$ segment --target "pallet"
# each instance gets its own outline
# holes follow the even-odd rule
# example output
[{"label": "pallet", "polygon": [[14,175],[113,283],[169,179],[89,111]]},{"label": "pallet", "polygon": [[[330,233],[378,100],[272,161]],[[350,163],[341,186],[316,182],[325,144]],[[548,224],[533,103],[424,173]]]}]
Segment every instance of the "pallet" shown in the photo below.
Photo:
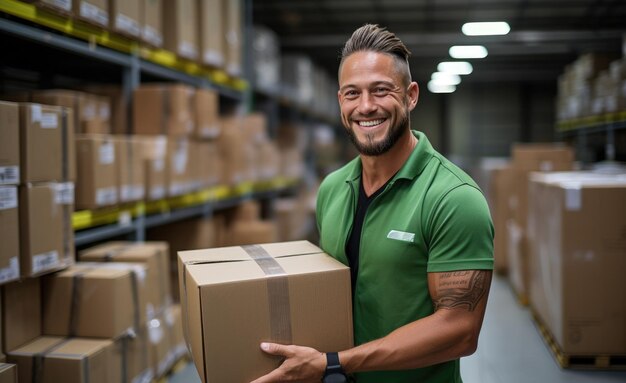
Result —
[{"label": "pallet", "polygon": [[542,337],[559,366],[564,369],[589,370],[603,370],[626,371],[626,355],[591,354],[585,355],[574,355],[563,352],[561,348],[548,328],[544,324],[535,311],[533,309],[532,314],[533,318]]}]

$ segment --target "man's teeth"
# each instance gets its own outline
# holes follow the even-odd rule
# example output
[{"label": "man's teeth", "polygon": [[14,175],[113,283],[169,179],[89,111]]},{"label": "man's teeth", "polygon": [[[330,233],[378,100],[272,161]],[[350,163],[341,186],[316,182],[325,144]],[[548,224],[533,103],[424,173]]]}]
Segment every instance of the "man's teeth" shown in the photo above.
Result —
[{"label": "man's teeth", "polygon": [[384,120],[382,119],[378,119],[380,120],[364,121],[359,121],[358,123],[360,126],[369,127],[381,124]]}]

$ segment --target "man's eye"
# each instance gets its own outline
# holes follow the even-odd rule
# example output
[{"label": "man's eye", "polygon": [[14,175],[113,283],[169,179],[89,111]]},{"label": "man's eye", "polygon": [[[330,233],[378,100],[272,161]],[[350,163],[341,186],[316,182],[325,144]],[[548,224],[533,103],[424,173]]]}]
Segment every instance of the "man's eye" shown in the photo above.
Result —
[{"label": "man's eye", "polygon": [[344,95],[345,97],[352,98],[356,97],[359,94],[354,90],[349,90],[344,93]]},{"label": "man's eye", "polygon": [[382,87],[379,87],[374,89],[374,94],[379,95],[383,95],[388,93],[390,91],[386,88]]}]

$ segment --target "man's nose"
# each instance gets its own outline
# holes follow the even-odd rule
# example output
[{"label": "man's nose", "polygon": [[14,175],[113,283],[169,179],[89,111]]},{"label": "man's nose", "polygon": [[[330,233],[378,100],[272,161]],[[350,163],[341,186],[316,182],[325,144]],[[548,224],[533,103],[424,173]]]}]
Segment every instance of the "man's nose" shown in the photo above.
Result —
[{"label": "man's nose", "polygon": [[373,99],[373,96],[367,92],[363,92],[360,97],[359,100],[359,104],[357,109],[359,113],[363,115],[367,115],[372,113],[377,110],[376,109],[377,107]]}]

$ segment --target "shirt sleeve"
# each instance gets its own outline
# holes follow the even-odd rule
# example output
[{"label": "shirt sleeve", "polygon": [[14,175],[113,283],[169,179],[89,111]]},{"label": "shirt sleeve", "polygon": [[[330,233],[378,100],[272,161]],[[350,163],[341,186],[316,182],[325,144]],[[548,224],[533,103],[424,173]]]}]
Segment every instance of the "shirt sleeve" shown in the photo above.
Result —
[{"label": "shirt sleeve", "polygon": [[464,184],[449,191],[436,203],[427,224],[426,231],[429,235],[428,263],[427,272],[439,272],[476,269],[493,270],[493,246],[494,230],[487,203],[480,190],[470,185]]}]

